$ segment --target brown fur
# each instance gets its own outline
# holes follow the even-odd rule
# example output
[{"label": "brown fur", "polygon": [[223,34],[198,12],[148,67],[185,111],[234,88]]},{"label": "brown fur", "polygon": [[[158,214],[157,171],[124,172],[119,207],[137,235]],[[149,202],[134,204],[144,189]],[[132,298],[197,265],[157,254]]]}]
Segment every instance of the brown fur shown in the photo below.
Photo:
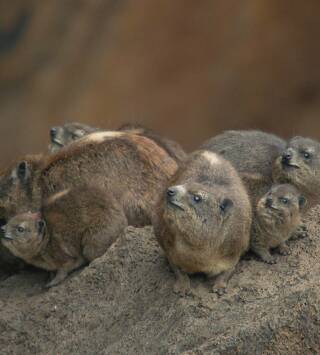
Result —
[{"label": "brown fur", "polygon": [[225,132],[210,139],[202,145],[202,148],[220,154],[234,166],[240,175],[248,191],[252,204],[256,205],[258,201],[270,188],[273,183],[272,172],[273,162],[282,154],[286,147],[286,142],[282,139],[272,134],[259,131],[238,131],[233,130]]},{"label": "brown fur", "polygon": [[51,142],[49,146],[49,150],[51,153],[55,153],[63,147],[73,142],[74,141],[79,139],[86,135],[99,130],[98,128],[86,125],[81,123],[75,122],[67,123],[61,126],[52,127],[50,131],[50,136]]},{"label": "brown fur", "polygon": [[[68,123],[62,126],[54,127],[54,134],[51,134],[51,142],[50,151],[55,152],[74,141],[75,140],[82,138],[82,137],[95,131],[103,131],[103,130],[83,124],[76,122]],[[186,159],[187,155],[182,148],[177,142],[161,136],[155,132],[140,125],[136,124],[127,124],[120,127],[117,131],[122,131],[132,133],[143,136],[147,137],[155,142],[159,146],[165,150],[169,155],[171,157],[178,162],[181,162]]]},{"label": "brown fur", "polygon": [[[276,136],[268,133],[257,131],[227,131],[217,136],[212,138],[203,144],[202,148],[221,154],[225,158],[230,161],[237,170],[242,178],[248,190],[253,205],[256,205],[259,199],[271,188],[272,184],[283,183],[288,183],[295,186],[307,200],[303,213],[320,202],[320,143],[312,139],[300,137],[295,137],[287,142]],[[293,166],[288,166],[283,163],[284,156],[289,152],[292,157],[291,162]],[[304,159],[303,152],[311,152],[311,159]]]},{"label": "brown fur", "polygon": [[[3,187],[0,205],[6,212],[7,217],[11,217],[20,212],[39,210],[42,198],[46,198],[55,193],[68,188],[86,183],[94,182],[100,186],[111,187],[114,195],[119,200],[132,224],[144,225],[150,222],[150,217],[161,186],[167,183],[168,179],[175,173],[177,166],[174,160],[170,158],[166,152],[151,140],[145,137],[123,132],[120,137],[107,137],[101,141],[96,142],[87,139],[90,135],[73,143],[55,154],[43,158],[37,166],[30,157],[24,161],[27,166],[25,174],[19,178],[11,179],[12,172],[16,173],[21,161],[13,171],[9,169],[0,179],[0,186]],[[33,158],[38,161],[37,157]]]},{"label": "brown fur", "polygon": [[[157,217],[154,222],[156,236],[161,246],[165,252],[177,278],[175,289],[181,293],[189,292],[190,286],[187,274],[202,272],[211,277],[219,275],[214,287],[219,292],[226,287],[227,280],[238,261],[240,257],[248,248],[251,219],[251,209],[250,202],[242,182],[237,173],[230,163],[213,153],[205,151],[195,151],[189,158],[184,167],[181,167],[171,182],[171,186],[161,200],[159,204]],[[203,199],[198,203],[192,199],[200,197]],[[170,195],[173,188],[174,196]]]},{"label": "brown fur", "polygon": [[[289,183],[295,185],[305,198],[306,198],[307,202],[303,210],[304,213],[314,206],[320,203],[320,143],[309,138],[299,137],[293,137],[288,143],[287,148],[281,157],[278,157],[273,164],[273,180],[282,183]],[[291,158],[289,165],[283,163],[283,158],[286,154],[290,154]],[[308,159],[304,155],[306,153],[311,156]]]},{"label": "brown fur", "polygon": [[294,186],[286,184],[280,185],[273,185],[269,192],[260,199],[255,209],[253,221],[250,246],[253,251],[260,256],[262,260],[268,263],[276,263],[275,259],[270,253],[270,249],[279,248],[279,253],[285,255],[289,253],[286,243],[290,236],[297,228],[301,222],[300,215],[300,209],[304,204],[305,200],[301,196],[299,192]]},{"label": "brown fur", "polygon": [[[14,217],[9,221],[6,227],[6,236],[14,239],[3,239],[3,244],[14,254],[30,264],[51,271],[57,271],[57,275],[47,286],[52,286],[56,285],[65,279],[69,273],[83,265],[103,255],[128,224],[124,212],[119,203],[113,196],[111,191],[107,192],[101,188],[90,186],[80,186],[74,189],[62,191],[52,196],[43,203],[41,214],[21,214]],[[39,232],[38,224],[43,218],[47,227]],[[25,232],[19,234],[17,230],[19,226],[25,227]]]},{"label": "brown fur", "polygon": [[[0,178],[0,210],[4,219],[8,219],[20,213],[40,210],[42,201],[57,192],[87,183],[94,183],[108,191],[112,190],[113,195],[119,202],[130,225],[141,226],[150,224],[155,204],[162,186],[166,185],[169,179],[175,172],[177,168],[176,162],[160,147],[148,138],[123,131],[120,136],[115,137],[109,136],[101,140],[90,140],[90,135],[73,143],[55,154],[48,156],[29,156],[3,172]],[[22,165],[22,171],[19,170]]]}]

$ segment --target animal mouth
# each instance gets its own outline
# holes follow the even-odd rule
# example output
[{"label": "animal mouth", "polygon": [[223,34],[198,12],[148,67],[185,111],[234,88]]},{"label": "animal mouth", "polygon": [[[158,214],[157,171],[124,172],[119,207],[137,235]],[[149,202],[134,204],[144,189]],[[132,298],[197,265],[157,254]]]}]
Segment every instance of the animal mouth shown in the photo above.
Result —
[{"label": "animal mouth", "polygon": [[298,165],[291,163],[287,161],[283,161],[282,164],[284,168],[289,168],[300,169],[300,167]]},{"label": "animal mouth", "polygon": [[15,239],[11,237],[6,235],[3,235],[2,237],[3,239],[11,241]]},{"label": "animal mouth", "polygon": [[179,209],[183,211],[184,211],[184,209],[180,203],[176,201],[172,200],[168,200],[169,205],[170,205]]},{"label": "animal mouth", "polygon": [[273,206],[267,206],[268,209],[276,211],[279,211],[279,209]]},{"label": "animal mouth", "polygon": [[63,147],[63,145],[58,139],[54,138],[52,139],[52,143],[53,143],[61,147]]}]

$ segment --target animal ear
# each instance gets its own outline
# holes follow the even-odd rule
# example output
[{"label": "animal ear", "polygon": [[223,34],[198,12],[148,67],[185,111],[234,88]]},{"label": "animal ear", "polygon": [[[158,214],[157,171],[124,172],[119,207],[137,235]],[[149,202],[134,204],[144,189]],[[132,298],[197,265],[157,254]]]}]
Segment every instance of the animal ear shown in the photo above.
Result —
[{"label": "animal ear", "polygon": [[39,234],[43,233],[44,230],[46,226],[46,223],[44,219],[40,219],[37,223],[38,227],[38,232]]},{"label": "animal ear", "polygon": [[86,132],[82,129],[78,129],[74,131],[74,135],[79,138],[80,138],[84,136]]},{"label": "animal ear", "polygon": [[0,228],[1,233],[3,233],[4,234],[6,230],[6,224],[2,224]]},{"label": "animal ear", "polygon": [[233,201],[231,199],[225,198],[220,204],[220,206],[219,206],[221,214],[225,214],[224,215],[231,209],[233,205]]},{"label": "animal ear", "polygon": [[304,196],[300,196],[299,199],[299,205],[300,209],[304,207],[307,201],[305,197]]},{"label": "animal ear", "polygon": [[30,168],[27,162],[25,161],[21,161],[17,166],[16,171],[16,175],[19,180],[21,183],[25,183],[27,181],[31,174]]}]

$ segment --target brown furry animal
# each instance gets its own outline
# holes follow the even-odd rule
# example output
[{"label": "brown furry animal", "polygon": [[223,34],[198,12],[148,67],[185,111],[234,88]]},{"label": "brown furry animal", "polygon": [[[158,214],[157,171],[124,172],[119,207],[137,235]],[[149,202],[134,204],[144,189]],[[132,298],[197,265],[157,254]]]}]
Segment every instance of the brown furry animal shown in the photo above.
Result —
[{"label": "brown furry animal", "polygon": [[71,144],[55,154],[48,156],[29,156],[19,162],[5,171],[0,176],[0,210],[4,221],[20,213],[40,211],[43,200],[58,192],[85,184],[95,184],[102,187],[108,192],[111,188],[114,198],[118,201],[125,214],[129,224],[136,226],[143,226],[151,223],[151,218],[154,212],[155,205],[162,187],[168,183],[169,179],[177,170],[177,164],[166,152],[153,141],[145,137],[126,132],[109,132],[93,133]]},{"label": "brown furry animal", "polygon": [[289,250],[286,243],[290,236],[297,228],[301,222],[300,217],[300,212],[305,203],[305,198],[301,196],[300,192],[293,186],[288,184],[282,184],[278,185],[273,185],[269,192],[260,199],[255,209],[252,225],[252,229],[250,245],[251,250],[261,257],[263,261],[272,264],[277,261],[270,253],[270,249],[279,248],[279,253],[283,255],[289,254]]},{"label": "brown furry animal", "polygon": [[303,211],[305,212],[312,207],[320,203],[320,143],[309,138],[299,137],[294,137],[288,142],[287,147],[283,154],[277,158],[273,165],[273,180],[282,183],[289,183],[295,185],[305,198],[306,198],[307,202]]},{"label": "brown furry animal", "polygon": [[49,147],[50,152],[53,153],[57,152],[58,150],[74,141],[79,139],[86,135],[94,132],[99,130],[99,129],[91,126],[76,122],[72,122],[70,123],[66,123],[62,126],[58,126],[50,128],[50,137],[51,143]]},{"label": "brown furry animal", "polygon": [[80,186],[73,189],[60,191],[52,196],[44,202],[41,213],[30,213],[20,214],[12,218],[5,227],[5,234],[2,242],[12,253],[26,262],[49,271],[57,271],[56,277],[46,286],[55,286],[66,278],[69,273],[83,265],[103,255],[124,229],[128,223],[120,204],[113,196],[111,191],[107,192],[101,188],[90,186]]},{"label": "brown furry animal", "polygon": [[219,154],[232,163],[242,178],[248,191],[253,205],[256,205],[258,201],[270,188],[273,183],[273,179],[272,174],[274,161],[283,154],[286,148],[286,141],[272,134],[259,131],[235,131],[231,130],[225,132],[210,139],[201,146],[202,149],[206,149]]},{"label": "brown furry animal", "polygon": [[0,200],[0,206],[5,212],[7,219],[21,212],[40,210],[42,200],[62,190],[88,183],[94,183],[107,189],[111,187],[114,195],[123,207],[130,224],[141,226],[142,225],[150,224],[150,219],[154,206],[159,194],[159,190],[177,170],[177,164],[166,152],[151,140],[145,137],[126,132],[114,132],[110,131],[93,133],[71,144],[67,147],[54,154],[39,160],[38,156],[20,161],[13,170],[9,169],[0,176],[0,189],[2,193]]},{"label": "brown furry animal", "polygon": [[[96,131],[105,131],[100,129],[76,122],[68,123],[62,126],[53,127],[50,132],[51,140],[50,151],[55,152],[65,146],[69,144],[75,140],[79,139],[86,135]],[[154,141],[158,145],[162,148],[174,159],[178,162],[181,162],[185,160],[187,156],[186,154],[180,145],[174,141],[161,136],[156,133],[155,132],[140,125],[134,124],[127,124],[122,126],[117,130],[121,131],[128,132],[147,137]]]},{"label": "brown furry animal", "polygon": [[216,154],[208,151],[200,150],[191,154],[184,167],[180,168],[160,202],[156,219],[154,220],[155,234],[169,261],[175,273],[177,280],[174,291],[184,294],[190,292],[190,282],[187,274],[204,273],[210,278],[218,276],[215,281],[214,290],[220,294],[226,287],[227,281],[239,260],[241,255],[246,251],[249,245],[249,238],[251,222],[251,207],[248,195],[239,176],[230,163]]},{"label": "brown furry animal", "polygon": [[320,202],[320,143],[312,139],[300,137],[295,137],[287,142],[276,136],[271,134],[259,131],[227,131],[219,135],[212,138],[203,144],[202,148],[221,154],[226,159],[230,161],[237,170],[242,178],[249,192],[252,201],[254,206],[262,196],[269,190],[274,183],[288,183],[294,185],[301,193],[306,198],[307,202],[304,208],[304,212]]}]

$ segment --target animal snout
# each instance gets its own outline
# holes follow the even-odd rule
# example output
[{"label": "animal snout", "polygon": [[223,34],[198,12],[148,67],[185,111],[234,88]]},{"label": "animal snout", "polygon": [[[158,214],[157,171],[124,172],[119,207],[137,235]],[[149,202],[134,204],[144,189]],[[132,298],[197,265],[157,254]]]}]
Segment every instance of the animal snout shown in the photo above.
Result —
[{"label": "animal snout", "polygon": [[272,205],[273,201],[271,197],[267,197],[266,200],[266,204],[265,202],[266,206],[267,207],[272,207]]},{"label": "animal snout", "polygon": [[175,187],[169,187],[167,190],[167,196],[171,198],[172,197],[176,196],[177,192],[177,188]]},{"label": "animal snout", "polygon": [[51,138],[55,138],[57,134],[57,129],[58,128],[54,127],[50,129],[50,134]]},{"label": "animal snout", "polygon": [[286,165],[287,164],[289,164],[292,159],[293,155],[292,157],[292,153],[291,151],[287,151],[283,153],[282,158],[282,163]]}]

